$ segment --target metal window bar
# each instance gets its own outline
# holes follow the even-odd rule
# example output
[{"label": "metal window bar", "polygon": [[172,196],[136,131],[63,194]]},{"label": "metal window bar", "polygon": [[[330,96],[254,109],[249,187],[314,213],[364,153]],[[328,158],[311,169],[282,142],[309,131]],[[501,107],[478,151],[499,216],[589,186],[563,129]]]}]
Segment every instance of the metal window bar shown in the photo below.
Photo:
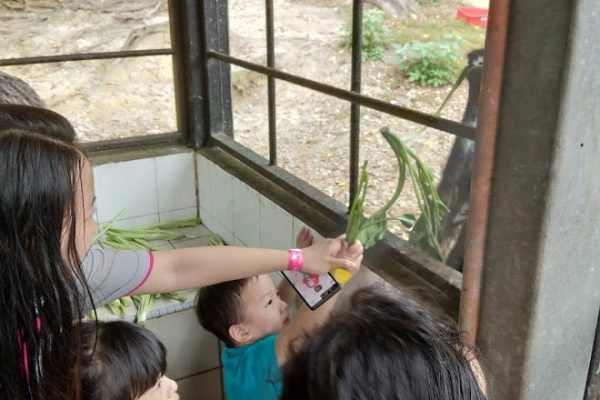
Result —
[{"label": "metal window bar", "polygon": [[[277,161],[276,113],[276,103],[275,82],[275,78],[271,76],[267,76],[268,94],[268,114],[269,136],[269,165],[276,165]],[[266,0],[265,3],[266,14],[267,64],[268,68],[275,68],[274,34],[273,0]]]},{"label": "metal window bar", "polygon": [[[362,51],[362,32],[363,4],[362,0],[353,0],[352,23],[352,48],[351,71],[351,91],[359,94],[361,93]],[[350,112],[350,150],[349,181],[349,209],[351,209],[358,189],[360,132],[360,105],[352,101]]]},{"label": "metal window bar", "polygon": [[169,9],[169,20],[171,32],[171,48],[165,48],[138,50],[130,50],[86,53],[78,53],[62,54],[43,56],[35,56],[0,59],[0,67],[56,63],[63,62],[70,62],[139,57],[172,56],[175,74],[174,79],[174,87],[176,102],[177,126],[178,132],[165,132],[154,135],[150,138],[146,136],[138,136],[130,138],[114,139],[109,139],[82,144],[89,151],[105,150],[128,147],[135,145],[150,143],[164,143],[173,142],[177,134],[181,136],[186,134],[187,130],[185,125],[182,125],[180,98],[177,94],[181,91],[181,83],[176,73],[182,69],[177,67],[180,63],[178,53],[175,49],[177,47],[180,35],[173,35],[177,30],[176,24],[173,23],[173,16],[172,7],[174,2],[170,2]]},{"label": "metal window bar", "polygon": [[209,49],[206,56],[225,62],[291,83],[325,94],[344,100],[350,101],[362,106],[441,131],[469,139],[474,139],[475,135],[475,128],[464,125],[458,122],[436,116],[400,106],[367,96],[316,81],[301,77],[272,68],[266,67],[262,65],[250,62]]},{"label": "metal window bar", "polygon": [[[274,16],[272,0],[265,0],[267,60],[267,67],[235,57],[208,47],[206,53],[206,65],[212,59],[231,64],[266,75],[267,79],[269,146],[269,156],[268,165],[272,166],[277,165],[276,79],[278,79],[351,102],[350,129],[350,166],[349,186],[350,202],[354,199],[357,188],[359,166],[360,130],[360,106],[363,106],[462,137],[473,139],[475,130],[460,123],[396,105],[391,104],[371,97],[361,95],[362,32],[363,0],[353,0],[352,25],[352,54],[351,87],[349,91],[281,71],[275,68],[274,31]],[[212,102],[206,97],[206,104]],[[210,134],[210,128],[204,135]]]},{"label": "metal window bar", "polygon": [[126,51],[103,52],[89,53],[77,53],[46,56],[38,56],[2,59],[0,61],[0,67],[5,66],[14,66],[40,64],[73,61],[83,61],[107,59],[141,57],[152,56],[173,55],[173,48],[166,48],[164,49],[130,50]]}]

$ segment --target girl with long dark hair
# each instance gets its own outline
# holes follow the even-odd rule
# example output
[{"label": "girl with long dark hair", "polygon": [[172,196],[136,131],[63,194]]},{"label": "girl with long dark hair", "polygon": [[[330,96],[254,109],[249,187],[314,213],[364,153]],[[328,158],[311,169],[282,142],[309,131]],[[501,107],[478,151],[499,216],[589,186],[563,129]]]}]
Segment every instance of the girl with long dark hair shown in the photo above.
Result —
[{"label": "girl with long dark hair", "polygon": [[10,131],[0,135],[0,246],[0,361],[0,394],[3,399],[75,399],[78,387],[74,372],[77,364],[79,341],[73,322],[82,318],[84,310],[84,290],[87,286],[79,261],[87,250],[96,227],[93,218],[93,185],[90,165],[77,147],[46,136],[22,131]]}]

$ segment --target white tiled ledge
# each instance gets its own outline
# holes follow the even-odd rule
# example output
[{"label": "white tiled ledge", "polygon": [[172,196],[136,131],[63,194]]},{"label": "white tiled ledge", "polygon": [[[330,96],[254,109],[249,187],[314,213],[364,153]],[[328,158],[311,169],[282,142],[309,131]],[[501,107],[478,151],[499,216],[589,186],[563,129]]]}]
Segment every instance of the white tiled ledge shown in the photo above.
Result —
[{"label": "white tiled ledge", "polygon": [[[195,300],[197,289],[190,289],[179,293],[186,297],[185,301],[181,302],[177,300],[167,299],[155,299],[151,305],[150,311],[148,312],[146,320],[149,320],[196,307],[195,306]],[[121,320],[132,322],[136,322],[137,308],[133,304],[126,308],[123,316],[113,314],[105,305],[101,306],[96,309],[98,320],[104,321]]]}]

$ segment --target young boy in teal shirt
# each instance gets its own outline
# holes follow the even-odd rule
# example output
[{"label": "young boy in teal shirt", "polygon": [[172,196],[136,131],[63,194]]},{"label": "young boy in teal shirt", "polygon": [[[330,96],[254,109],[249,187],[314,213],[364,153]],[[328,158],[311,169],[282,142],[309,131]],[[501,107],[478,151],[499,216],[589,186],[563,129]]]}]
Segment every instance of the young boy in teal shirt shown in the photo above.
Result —
[{"label": "young boy in teal shirt", "polygon": [[[335,296],[313,312],[304,305],[300,306],[295,319],[290,321],[288,304],[292,302],[295,296],[293,288],[285,280],[277,290],[268,274],[200,288],[196,310],[199,320],[203,327],[225,342],[226,346],[221,355],[223,367],[225,396],[227,400],[278,400],[282,390],[282,376],[280,368],[288,359],[290,345],[304,334],[312,331],[329,316],[329,312],[335,303]],[[347,249],[343,257],[355,261],[357,269],[362,259],[362,246],[358,244]],[[296,242],[299,248],[312,244],[312,237],[307,228],[303,228],[298,235]]]}]

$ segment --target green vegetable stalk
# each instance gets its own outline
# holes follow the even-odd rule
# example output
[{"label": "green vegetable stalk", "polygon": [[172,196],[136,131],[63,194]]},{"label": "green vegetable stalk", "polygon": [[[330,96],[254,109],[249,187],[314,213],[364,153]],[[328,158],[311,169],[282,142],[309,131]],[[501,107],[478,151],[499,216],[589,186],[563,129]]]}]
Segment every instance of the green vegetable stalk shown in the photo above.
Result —
[{"label": "green vegetable stalk", "polygon": [[[433,183],[433,176],[431,172],[397,135],[394,134],[385,126],[380,131],[394,152],[398,165],[398,179],[395,192],[388,202],[363,223],[362,218],[368,183],[367,162],[363,163],[360,174],[358,188],[350,212],[346,232],[346,239],[351,246],[359,238],[366,250],[383,238],[387,229],[387,220],[397,220],[411,229],[410,242],[420,247],[438,259],[442,258],[438,240],[438,235],[443,217],[449,210],[440,198],[436,188]],[[404,187],[407,173],[410,177],[422,215],[419,221],[415,223],[416,218],[412,215],[406,214],[397,218],[387,218],[387,211],[397,200]],[[462,72],[441,104],[433,115],[439,116],[457,89],[466,77],[470,69],[481,67],[468,65]],[[423,132],[427,127],[423,127],[418,131],[417,135]],[[346,280],[350,277],[340,278]]]},{"label": "green vegetable stalk", "polygon": [[207,242],[209,246],[224,246],[225,244],[221,238],[218,234],[212,233],[214,234],[209,235]]},{"label": "green vegetable stalk", "polygon": [[387,213],[390,207],[396,202],[404,187],[407,175],[410,177],[422,215],[424,230],[428,243],[434,251],[434,255],[439,257],[440,252],[437,237],[443,216],[447,212],[447,208],[441,200],[433,183],[433,176],[430,170],[420,160],[415,153],[410,150],[401,139],[387,128],[381,128],[381,133],[392,149],[397,159],[398,177],[395,192],[386,204],[369,218],[362,222],[362,215],[364,211],[364,203],[366,196],[368,181],[366,162],[362,165],[358,188],[349,216],[346,232],[346,238],[349,244],[353,244],[356,239],[360,240],[366,249],[372,246],[384,237],[388,220],[399,220],[406,225],[410,220],[405,216],[398,218],[388,218]]}]

